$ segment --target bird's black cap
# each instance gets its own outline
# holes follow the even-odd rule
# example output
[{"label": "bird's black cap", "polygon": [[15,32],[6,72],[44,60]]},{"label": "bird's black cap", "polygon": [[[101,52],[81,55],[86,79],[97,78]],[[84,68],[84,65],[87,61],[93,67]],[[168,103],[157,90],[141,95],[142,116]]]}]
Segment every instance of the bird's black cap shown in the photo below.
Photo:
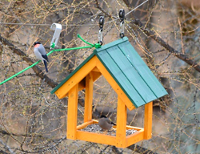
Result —
[{"label": "bird's black cap", "polygon": [[108,118],[104,115],[101,115],[100,118]]},{"label": "bird's black cap", "polygon": [[39,42],[34,42],[33,46],[34,45],[35,46],[37,44],[42,44]]}]

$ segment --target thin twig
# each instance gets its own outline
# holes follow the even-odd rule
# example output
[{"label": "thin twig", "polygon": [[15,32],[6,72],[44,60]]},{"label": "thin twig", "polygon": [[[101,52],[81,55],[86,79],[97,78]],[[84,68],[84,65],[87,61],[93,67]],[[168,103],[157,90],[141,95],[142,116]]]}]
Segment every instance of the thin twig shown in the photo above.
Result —
[{"label": "thin twig", "polygon": [[133,23],[137,26],[138,26],[139,29],[148,36],[155,40],[158,43],[167,50],[171,53],[178,58],[182,60],[191,66],[196,70],[199,72],[200,72],[200,65],[191,58],[184,54],[176,50],[171,46],[168,44],[153,31],[148,29],[144,29],[142,24],[140,20],[137,19],[137,20],[132,21],[132,23]]},{"label": "thin twig", "polygon": [[127,148],[130,149],[138,153],[147,154],[158,154],[152,151],[147,149],[135,144],[132,145]]}]

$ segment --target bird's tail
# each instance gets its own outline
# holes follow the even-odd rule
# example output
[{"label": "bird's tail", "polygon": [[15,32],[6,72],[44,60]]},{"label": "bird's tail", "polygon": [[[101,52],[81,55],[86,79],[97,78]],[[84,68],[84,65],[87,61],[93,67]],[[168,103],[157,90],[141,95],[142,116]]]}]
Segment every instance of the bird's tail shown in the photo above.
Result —
[{"label": "bird's tail", "polygon": [[43,60],[45,67],[47,73],[48,71],[47,64],[46,60]]}]

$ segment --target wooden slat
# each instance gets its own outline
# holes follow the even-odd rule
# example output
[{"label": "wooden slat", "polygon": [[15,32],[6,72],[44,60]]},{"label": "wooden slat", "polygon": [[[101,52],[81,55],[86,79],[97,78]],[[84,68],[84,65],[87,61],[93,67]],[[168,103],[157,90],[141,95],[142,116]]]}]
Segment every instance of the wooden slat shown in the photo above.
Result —
[{"label": "wooden slat", "polygon": [[93,81],[96,81],[102,74],[99,72],[92,71],[91,73],[93,77]]},{"label": "wooden slat", "polygon": [[[100,71],[99,73],[99,70],[95,67],[96,68],[94,72],[94,69],[90,72],[92,76],[93,80],[94,83],[101,75],[102,75]],[[78,91],[79,90],[80,91],[84,89],[85,89],[86,85],[85,86],[86,81],[85,83],[85,78],[83,78],[79,83]],[[98,71],[97,72],[97,70],[98,70]]]},{"label": "wooden slat", "polygon": [[119,96],[118,99],[117,114],[117,118],[116,135],[117,147],[126,147],[126,130],[127,114],[127,108],[120,98]]},{"label": "wooden slat", "polygon": [[93,124],[94,122],[92,119],[91,121],[85,122],[82,124],[78,126],[77,125],[77,130],[83,129],[84,128],[88,126],[89,125]]},{"label": "wooden slat", "polygon": [[138,127],[130,126],[127,125],[126,127],[127,131],[129,129],[133,129],[139,131],[143,129],[143,128]]},{"label": "wooden slat", "polygon": [[84,117],[84,122],[86,122],[92,120],[92,109],[93,93],[93,77],[91,73],[89,73],[86,77],[86,81],[85,96],[85,102]]},{"label": "wooden slat", "polygon": [[96,65],[96,62],[94,58],[93,56],[93,58],[80,68],[79,71],[78,71],[70,78],[58,89],[55,93],[59,99],[64,98],[67,94],[70,89],[75,85],[79,83]]},{"label": "wooden slat", "polygon": [[85,78],[83,78],[78,84],[78,90],[80,91],[84,89],[85,89]]},{"label": "wooden slat", "polygon": [[140,141],[143,140],[144,136],[144,130],[143,129],[133,134],[128,136],[126,140],[127,140],[127,147]]},{"label": "wooden slat", "polygon": [[100,143],[100,144],[115,145],[116,143],[116,137],[103,134],[99,134],[90,132],[79,131],[78,129],[77,134],[77,138],[78,140],[82,140],[90,142]]},{"label": "wooden slat", "polygon": [[151,102],[145,105],[145,107],[144,123],[144,139],[150,139],[152,135],[152,121],[153,107],[153,103]]},{"label": "wooden slat", "polygon": [[98,120],[92,119],[93,123],[96,124],[98,123]]},{"label": "wooden slat", "polygon": [[51,94],[55,93],[61,86],[65,83],[76,73],[87,63],[89,62],[87,61],[90,61],[92,57],[96,56],[95,55],[94,51],[90,56],[83,61],[75,70],[71,73],[57,86],[51,91]]},{"label": "wooden slat", "polygon": [[[135,90],[141,97],[144,101],[146,103],[147,103],[153,100],[157,99],[157,98],[148,86],[145,81],[141,78],[140,74],[138,74],[138,72],[133,66],[128,59],[128,57],[123,54],[123,53],[118,46],[117,46],[110,48],[106,49],[106,50],[110,57],[111,58],[114,60],[115,64],[121,71],[124,75],[124,76],[127,80],[129,82],[129,86],[132,86]],[[112,67],[110,69],[111,72],[116,70],[112,70],[116,68]],[[139,102],[138,106],[145,105]],[[132,97],[134,100],[134,95],[129,96]],[[129,89],[125,89],[126,91]]]},{"label": "wooden slat", "polygon": [[128,58],[129,60],[141,76],[143,79],[148,85],[154,93],[155,94],[157,98],[161,97],[167,94],[166,90],[164,88],[152,72],[136,51],[132,45],[131,46],[130,42],[127,41],[118,45],[119,47]]},{"label": "wooden slat", "polygon": [[78,84],[76,85],[69,91],[68,106],[68,111],[67,115],[68,113],[67,120],[67,138],[72,139],[76,139],[76,135],[77,119],[77,114],[78,98]]},{"label": "wooden slat", "polygon": [[95,72],[100,72],[96,66],[92,71]]}]

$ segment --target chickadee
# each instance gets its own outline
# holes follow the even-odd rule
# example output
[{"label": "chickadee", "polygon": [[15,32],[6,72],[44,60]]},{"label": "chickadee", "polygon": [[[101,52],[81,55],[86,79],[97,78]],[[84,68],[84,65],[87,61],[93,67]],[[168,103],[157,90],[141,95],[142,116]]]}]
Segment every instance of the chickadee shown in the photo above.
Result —
[{"label": "chickadee", "polygon": [[101,116],[98,123],[100,127],[104,130],[110,130],[114,124],[115,126],[116,124],[109,120],[109,117],[108,119],[105,115],[101,115]]},{"label": "chickadee", "polygon": [[46,72],[48,72],[47,63],[48,61],[49,63],[48,58],[49,57],[47,57],[45,49],[43,45],[39,42],[34,42],[34,51],[35,55],[39,60],[43,61],[45,66]]}]

